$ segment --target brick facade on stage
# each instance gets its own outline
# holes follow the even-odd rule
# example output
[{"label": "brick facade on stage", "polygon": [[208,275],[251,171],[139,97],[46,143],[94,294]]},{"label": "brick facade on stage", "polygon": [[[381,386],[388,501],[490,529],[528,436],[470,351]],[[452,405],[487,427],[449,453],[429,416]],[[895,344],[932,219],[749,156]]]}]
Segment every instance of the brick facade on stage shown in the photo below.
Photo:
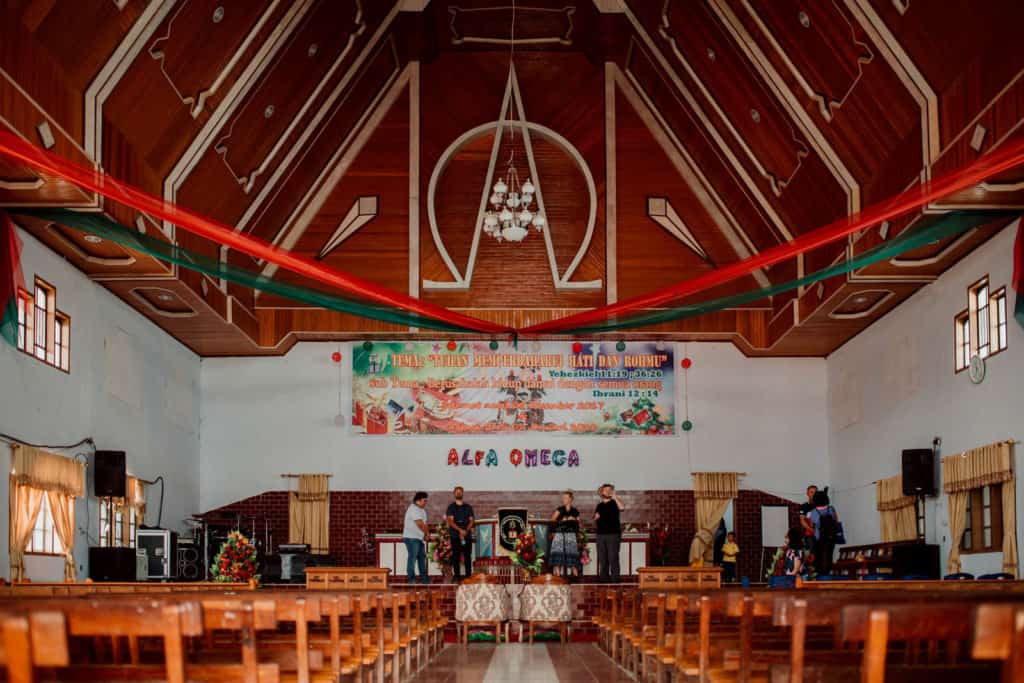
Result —
[{"label": "brick facade on stage", "polygon": [[[401,529],[404,513],[415,492],[407,491],[332,491],[330,502],[330,553],[339,564],[346,566],[374,565],[376,561],[373,534],[380,531],[396,531]],[[693,492],[688,490],[652,490],[648,491],[618,491],[626,507],[622,522],[642,527],[647,522],[657,525],[668,524],[670,529],[668,565],[685,564],[694,529],[695,506]],[[788,505],[791,524],[797,522],[798,504],[757,490],[741,490],[734,504],[734,519],[740,547],[739,573],[757,582],[761,564],[761,505]],[[288,540],[288,504],[286,491],[270,491],[222,507],[216,511],[241,515],[242,530],[256,529],[256,538],[263,539],[264,519],[269,520],[274,546]],[[479,518],[495,517],[498,506],[527,506],[532,516],[547,518],[560,502],[560,491],[469,491],[466,498]],[[432,525],[439,521],[451,499],[451,492],[431,492],[427,510]],[[598,500],[595,493],[579,492],[574,503],[585,515],[592,511]],[[368,549],[361,546],[365,529],[372,546]]]}]

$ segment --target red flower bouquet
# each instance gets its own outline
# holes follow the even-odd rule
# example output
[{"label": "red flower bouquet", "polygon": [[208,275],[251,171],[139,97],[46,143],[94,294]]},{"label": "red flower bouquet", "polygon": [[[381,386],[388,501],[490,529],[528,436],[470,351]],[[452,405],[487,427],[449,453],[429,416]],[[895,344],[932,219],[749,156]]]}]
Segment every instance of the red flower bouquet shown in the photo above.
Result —
[{"label": "red flower bouquet", "polygon": [[256,549],[240,531],[236,530],[230,533],[227,539],[221,547],[219,554],[215,557],[211,573],[215,581],[222,582],[247,582],[251,579],[259,580],[260,576],[257,572],[257,556]]}]

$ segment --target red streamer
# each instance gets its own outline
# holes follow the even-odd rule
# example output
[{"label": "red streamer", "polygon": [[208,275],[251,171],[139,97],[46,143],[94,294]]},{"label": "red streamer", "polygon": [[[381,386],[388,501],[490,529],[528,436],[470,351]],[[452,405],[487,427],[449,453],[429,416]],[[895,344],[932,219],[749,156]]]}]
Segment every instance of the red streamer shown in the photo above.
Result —
[{"label": "red streamer", "polygon": [[510,332],[509,328],[458,313],[446,308],[430,304],[324,265],[236,231],[231,227],[121,182],[97,169],[84,167],[39,149],[9,132],[0,130],[0,153],[50,175],[61,177],[81,187],[180,227],[187,231],[214,241],[251,256],[274,264],[351,294],[377,303],[396,307],[425,316],[484,333]]},{"label": "red streamer", "polygon": [[915,187],[890,199],[871,206],[854,215],[842,218],[797,238],[790,242],[769,249],[742,261],[730,264],[689,280],[610,305],[522,329],[523,334],[556,333],[585,326],[618,316],[654,307],[689,296],[747,275],[754,271],[820,247],[858,231],[916,209],[951,194],[973,187],[984,180],[1024,162],[1024,138],[980,158],[964,168]]}]

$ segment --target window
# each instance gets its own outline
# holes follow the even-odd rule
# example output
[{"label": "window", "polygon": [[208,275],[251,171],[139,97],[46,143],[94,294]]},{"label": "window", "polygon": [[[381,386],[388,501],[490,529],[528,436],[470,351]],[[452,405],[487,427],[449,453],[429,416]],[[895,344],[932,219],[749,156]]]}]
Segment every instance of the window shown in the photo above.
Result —
[{"label": "window", "polygon": [[992,295],[990,301],[990,307],[992,320],[990,338],[991,336],[992,353],[995,354],[1007,348],[1007,306],[1006,289],[1003,287]]},{"label": "window", "polygon": [[955,318],[956,350],[955,367],[956,371],[961,371],[969,366],[971,353],[971,341],[969,317],[968,311],[964,311]]},{"label": "window", "polygon": [[29,553],[64,554],[63,546],[57,535],[48,497],[44,492],[31,538],[26,546],[25,551]]},{"label": "window", "polygon": [[[135,545],[138,523],[136,509],[115,500],[112,505],[114,513],[113,536],[113,547],[134,547]],[[108,534],[111,530],[109,522],[109,507],[104,500],[100,505],[99,522],[100,531],[99,536],[99,544],[102,548],[109,546]]]},{"label": "window", "polygon": [[987,276],[972,284],[968,289],[968,309],[954,316],[955,360],[954,366],[956,372],[966,369],[970,364],[970,359],[975,354],[984,359],[1006,349],[1007,343],[1006,320],[1006,291],[1004,287],[992,293]]},{"label": "window", "polygon": [[66,372],[69,371],[70,348],[70,317],[56,309],[56,289],[42,280],[37,279],[33,293],[18,291],[18,332],[17,336],[18,348],[41,361]]},{"label": "window", "polygon": [[1001,552],[1003,540],[1002,509],[1002,483],[971,490],[967,495],[965,531],[961,541],[961,551],[966,553]]}]

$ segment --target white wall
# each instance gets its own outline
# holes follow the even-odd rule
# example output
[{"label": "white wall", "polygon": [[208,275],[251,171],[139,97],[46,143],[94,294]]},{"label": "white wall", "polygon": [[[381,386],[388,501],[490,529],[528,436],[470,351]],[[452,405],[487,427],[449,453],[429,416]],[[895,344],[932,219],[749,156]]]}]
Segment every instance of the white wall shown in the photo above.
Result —
[{"label": "white wall", "polygon": [[[162,474],[166,481],[162,526],[179,530],[185,517],[198,510],[199,470],[199,357],[26,233],[18,231],[23,242],[22,267],[29,288],[37,275],[57,287],[57,307],[71,317],[71,373],[65,374],[30,357],[2,342],[0,347],[0,431],[33,443],[67,444],[91,435],[99,448],[126,450],[128,472],[150,480]],[[98,530],[98,510],[95,498],[88,502],[88,517],[84,498],[76,507],[76,557],[84,579],[89,545],[95,543]],[[148,494],[147,524],[156,525],[160,487],[153,487]],[[9,576],[8,544],[0,542],[0,576]],[[7,510],[9,494],[6,476],[0,488],[0,505]],[[0,538],[8,538],[8,515],[0,515]],[[47,571],[45,563],[35,562],[40,580]],[[64,455],[90,452],[86,446]],[[88,521],[88,538],[82,529]]]},{"label": "white wall", "polygon": [[[851,544],[878,542],[880,534],[872,481],[899,473],[902,448],[929,448],[935,435],[942,438],[941,453],[946,455],[1007,438],[1024,439],[1024,414],[1021,407],[1021,389],[1024,378],[1024,333],[1012,317],[1014,295],[1011,288],[1012,256],[1017,226],[1016,222],[827,358],[830,405],[829,457],[832,484],[841,491],[834,497]],[[953,316],[967,307],[967,287],[987,273],[992,291],[1006,284],[1008,291],[1008,350],[989,359],[984,383],[974,386],[965,372],[953,374]],[[942,543],[943,568],[949,552],[947,503],[944,494],[927,502],[928,541]],[[1001,570],[1001,554],[963,556],[963,571],[982,573]],[[1022,447],[1016,446],[1016,471],[1020,472]],[[1018,522],[1018,546],[1022,546],[1024,523]],[[1017,507],[1024,501],[1018,476]]]},{"label": "white wall", "polygon": [[[827,472],[826,372],[824,359],[748,359],[728,343],[677,344],[676,357],[691,356],[694,365],[688,372],[689,416],[696,426],[688,436],[656,437],[539,436],[501,437],[431,436],[383,437],[349,435],[349,428],[334,425],[338,409],[339,369],[330,358],[338,343],[302,343],[280,358],[209,358],[202,361],[201,508],[209,509],[268,490],[282,489],[281,472],[331,472],[334,490],[370,490],[445,489],[457,482],[471,489],[497,490],[588,489],[610,480],[623,489],[691,489],[691,470],[735,470],[749,473],[740,486],[775,491],[802,491],[805,482],[825,480]],[[507,458],[510,448],[577,448],[581,457],[580,469],[510,467]],[[496,449],[502,464],[497,468],[446,466],[447,452],[451,449]],[[343,344],[340,382],[342,413],[351,418],[351,347]],[[677,424],[683,421],[682,382],[677,379]]]}]

